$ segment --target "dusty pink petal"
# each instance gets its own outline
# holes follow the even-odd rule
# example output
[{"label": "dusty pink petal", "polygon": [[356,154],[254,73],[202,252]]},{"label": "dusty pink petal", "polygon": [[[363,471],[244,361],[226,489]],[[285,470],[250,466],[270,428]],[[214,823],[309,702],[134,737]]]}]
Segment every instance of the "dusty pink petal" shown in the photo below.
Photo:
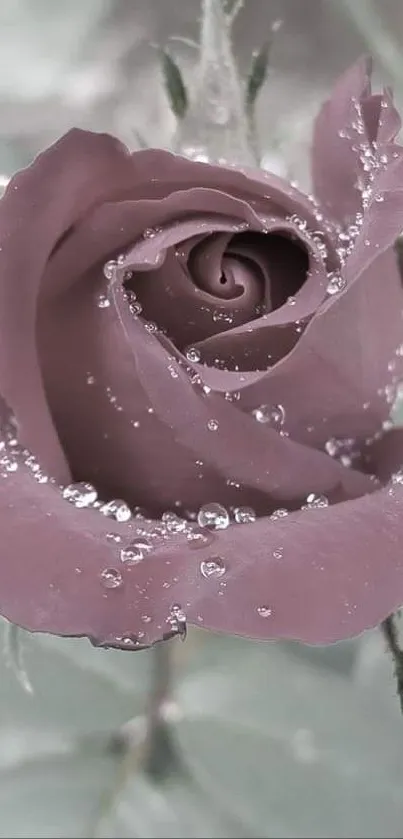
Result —
[{"label": "dusty pink petal", "polygon": [[[352,222],[358,212],[362,212],[362,188],[369,182],[370,170],[365,167],[382,153],[381,145],[393,140],[401,124],[388,90],[383,97],[372,96],[370,85],[371,63],[367,58],[363,58],[343,75],[337,83],[329,99],[320,111],[315,124],[312,152],[312,168],[314,192],[328,213],[340,223]],[[378,144],[375,151],[373,145],[374,141]]]},{"label": "dusty pink petal", "polygon": [[131,166],[130,158],[123,146],[111,137],[74,130],[38,157],[35,162],[12,179],[0,204],[0,387],[15,411],[21,438],[40,455],[43,463],[59,479],[68,479],[69,471],[47,409],[37,358],[35,328],[37,298],[47,261],[58,240],[98,201],[104,199],[109,192],[126,182]]},{"label": "dusty pink petal", "polygon": [[[66,635],[87,635],[98,643],[134,650],[137,644],[150,644],[171,632],[175,625],[175,605],[184,611],[189,622],[217,630],[265,639],[287,637],[311,643],[326,643],[349,637],[375,625],[403,602],[403,559],[401,550],[403,513],[403,490],[397,486],[332,507],[295,513],[274,522],[264,517],[252,525],[233,525],[212,537],[208,546],[196,549],[183,533],[153,537],[156,530],[154,523],[142,523],[141,534],[134,524],[112,524],[97,512],[69,506],[53,484],[39,484],[25,465],[6,473],[2,464],[0,516],[8,561],[0,564],[1,611],[4,616],[32,631],[43,631]],[[131,566],[121,561],[120,551],[141,535],[153,545],[145,559]]]},{"label": "dusty pink petal", "polygon": [[[132,507],[139,505],[156,515],[170,509],[177,510],[177,502],[184,508],[195,512],[208,499],[230,506],[249,504],[262,513],[270,510],[270,502],[258,489],[242,488],[227,483],[227,477],[186,449],[176,440],[174,431],[161,420],[139,378],[132,349],[128,343],[111,296],[109,307],[99,307],[99,269],[85,276],[79,292],[73,288],[55,300],[47,302],[39,323],[40,347],[43,373],[49,404],[75,479],[94,482],[105,500],[116,497],[125,499]],[[175,388],[174,370],[165,354],[164,369],[171,384]],[[145,326],[140,326],[140,341],[146,341],[148,336]]]},{"label": "dusty pink petal", "polygon": [[253,416],[248,416],[214,392],[205,393],[201,387],[192,383],[186,370],[173,356],[171,361],[161,341],[149,334],[144,335],[144,328],[139,319],[132,319],[117,282],[114,286],[114,299],[130,350],[138,379],[158,418],[171,429],[177,442],[193,453],[195,457],[213,465],[218,472],[245,485],[259,490],[278,500],[287,498],[294,501],[304,494],[315,491],[347,498],[374,488],[367,476],[342,468],[326,455],[300,445],[257,422]]}]

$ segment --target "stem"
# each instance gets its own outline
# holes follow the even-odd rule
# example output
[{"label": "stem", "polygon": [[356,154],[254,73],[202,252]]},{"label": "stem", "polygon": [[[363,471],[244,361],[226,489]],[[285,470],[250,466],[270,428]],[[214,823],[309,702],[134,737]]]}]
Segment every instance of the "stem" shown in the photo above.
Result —
[{"label": "stem", "polygon": [[245,113],[244,92],[233,51],[231,39],[231,21],[226,14],[222,0],[202,0],[199,60],[195,70],[193,83],[189,91],[189,104],[186,114],[179,124],[175,144],[176,149],[186,155],[200,159],[244,165],[256,165],[255,151],[250,144],[248,120]]},{"label": "stem", "polygon": [[172,656],[173,650],[172,642],[164,641],[156,644],[150,653],[153,657],[153,671],[147,718],[143,763],[145,771],[156,779],[162,779],[176,761],[176,754],[165,718],[165,709],[171,693],[173,678]]},{"label": "stem", "polygon": [[384,636],[390,653],[391,653],[395,667],[395,675],[397,687],[397,692],[399,699],[401,710],[403,714],[403,652],[399,645],[398,638],[398,632],[396,624],[396,615],[391,615],[381,623],[381,630]]}]

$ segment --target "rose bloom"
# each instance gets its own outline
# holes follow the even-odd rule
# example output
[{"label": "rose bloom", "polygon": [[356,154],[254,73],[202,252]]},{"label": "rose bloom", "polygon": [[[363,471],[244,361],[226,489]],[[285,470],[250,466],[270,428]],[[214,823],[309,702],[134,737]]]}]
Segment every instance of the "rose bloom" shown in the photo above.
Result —
[{"label": "rose bloom", "polygon": [[371,95],[368,61],[362,60],[342,77],[315,122],[312,151],[314,198],[270,173],[194,162],[158,149],[130,152],[113,137],[73,129],[12,179],[0,204],[0,269],[1,517],[0,614],[29,630],[87,636],[96,644],[134,649],[185,631],[186,623],[262,639],[291,637],[309,643],[327,643],[354,635],[376,624],[403,603],[403,437],[388,421],[403,368],[402,286],[394,245],[403,228],[403,152],[394,142],[400,123],[389,92]]}]

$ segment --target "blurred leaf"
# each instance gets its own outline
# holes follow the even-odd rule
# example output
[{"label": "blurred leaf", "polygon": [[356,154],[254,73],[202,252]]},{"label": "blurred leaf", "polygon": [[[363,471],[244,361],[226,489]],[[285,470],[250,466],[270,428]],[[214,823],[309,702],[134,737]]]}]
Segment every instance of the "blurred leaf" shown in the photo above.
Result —
[{"label": "blurred leaf", "polygon": [[267,41],[253,54],[251,66],[246,82],[245,100],[247,109],[249,110],[253,109],[258,95],[267,78],[271,45],[271,41]]},{"label": "blurred leaf", "polygon": [[297,661],[290,660],[286,651],[278,646],[216,637],[209,645],[213,648],[215,660],[200,646],[198,667],[193,661],[192,675],[179,688],[178,697],[183,716],[175,725],[182,755],[193,777],[204,789],[207,797],[238,817],[255,837],[398,836],[403,817],[401,788],[403,781],[403,754],[395,716],[379,715],[379,705],[372,704],[370,697],[357,691],[349,680],[332,673],[309,668]]},{"label": "blurred leaf", "polygon": [[238,832],[234,827],[231,814],[224,815],[216,805],[198,787],[193,781],[182,778],[171,778],[164,784],[154,785],[144,774],[130,776],[126,786],[119,796],[111,813],[102,823],[96,837],[120,837],[124,839],[131,837],[138,837],[142,839],[199,839],[206,837],[213,839],[240,839],[246,835],[241,826]]},{"label": "blurred leaf", "polygon": [[117,757],[97,750],[69,748],[55,738],[49,744],[46,739],[31,737],[27,731],[10,734],[0,731],[0,837],[37,837],[41,839],[61,837],[81,837],[87,835],[88,828],[106,790],[113,781],[117,765]]},{"label": "blurred leaf", "polygon": [[[152,674],[153,651],[130,653],[92,648],[87,641],[23,634],[26,660],[35,691],[33,696],[27,696],[2,658],[0,662],[0,837],[121,837],[237,839],[241,837],[335,837],[400,836],[403,819],[403,761],[397,703],[390,708],[372,699],[372,691],[327,666],[324,649],[321,660],[302,658],[291,645],[252,642],[191,629],[187,642],[174,647],[179,660],[174,695],[165,710],[164,736],[160,744],[168,757],[164,771],[146,775],[144,756],[145,717]],[[132,750],[122,752],[123,738]]]},{"label": "blurred leaf", "polygon": [[4,654],[6,662],[14,674],[17,680],[25,691],[31,695],[33,692],[33,688],[25,668],[23,656],[22,630],[17,626],[11,623],[7,623],[4,628]]},{"label": "blurred leaf", "polygon": [[17,729],[21,727],[74,736],[115,730],[130,719],[144,713],[150,682],[151,663],[146,651],[139,651],[132,655],[126,652],[93,648],[86,639],[66,639],[43,635],[33,635],[22,631],[25,659],[34,691],[34,696],[27,695],[10,670],[4,655],[0,657],[0,720],[2,725]]},{"label": "blurred leaf", "polygon": [[178,66],[170,54],[167,50],[162,50],[161,55],[162,69],[165,88],[168,96],[170,106],[175,116],[180,119],[184,117],[188,104],[188,98],[186,88],[182,78],[181,72]]}]

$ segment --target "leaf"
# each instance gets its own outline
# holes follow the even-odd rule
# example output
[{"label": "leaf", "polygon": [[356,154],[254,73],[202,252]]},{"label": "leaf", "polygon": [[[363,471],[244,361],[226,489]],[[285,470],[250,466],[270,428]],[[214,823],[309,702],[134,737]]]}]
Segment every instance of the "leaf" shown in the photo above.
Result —
[{"label": "leaf", "polygon": [[188,104],[188,98],[186,88],[182,78],[181,72],[178,66],[170,54],[167,50],[161,50],[161,55],[162,69],[165,88],[168,96],[170,106],[175,116],[180,119],[184,117]]},{"label": "leaf", "polygon": [[29,677],[25,669],[23,657],[22,630],[16,625],[7,622],[4,629],[4,654],[6,662],[14,674],[21,686],[27,693],[32,694],[33,690]]},{"label": "leaf", "polygon": [[[115,730],[132,718],[144,713],[150,684],[151,662],[146,651],[139,651],[132,655],[123,651],[96,649],[86,640],[60,638],[44,635],[34,635],[20,630],[24,645],[25,659],[34,691],[34,696],[27,695],[16,681],[14,674],[9,668],[4,657],[0,657],[0,724],[16,728],[21,726],[36,731],[49,732],[56,731],[64,736],[91,735]],[[3,621],[2,632],[6,625]]]},{"label": "leaf", "polygon": [[253,109],[258,95],[267,78],[268,70],[271,41],[267,41],[253,54],[251,66],[246,82],[245,103],[248,110]]},{"label": "leaf", "polygon": [[23,738],[19,751],[15,752],[17,733],[13,732],[11,748],[7,749],[7,736],[0,737],[0,837],[37,837],[41,839],[63,837],[81,837],[87,834],[88,827],[105,791],[114,780],[118,757],[96,750],[69,749],[54,742],[51,748],[37,738],[30,737],[28,732],[22,732]]},{"label": "leaf", "polygon": [[388,716],[348,679],[331,672],[308,666],[290,658],[287,649],[278,645],[227,639],[216,636],[207,655],[202,646],[198,653],[199,665],[193,662],[192,673],[181,685],[178,697],[183,716],[174,724],[182,756],[193,778],[204,790],[207,798],[235,816],[253,836],[316,837],[398,835],[403,816],[401,789],[403,781],[403,758],[395,715]]}]

